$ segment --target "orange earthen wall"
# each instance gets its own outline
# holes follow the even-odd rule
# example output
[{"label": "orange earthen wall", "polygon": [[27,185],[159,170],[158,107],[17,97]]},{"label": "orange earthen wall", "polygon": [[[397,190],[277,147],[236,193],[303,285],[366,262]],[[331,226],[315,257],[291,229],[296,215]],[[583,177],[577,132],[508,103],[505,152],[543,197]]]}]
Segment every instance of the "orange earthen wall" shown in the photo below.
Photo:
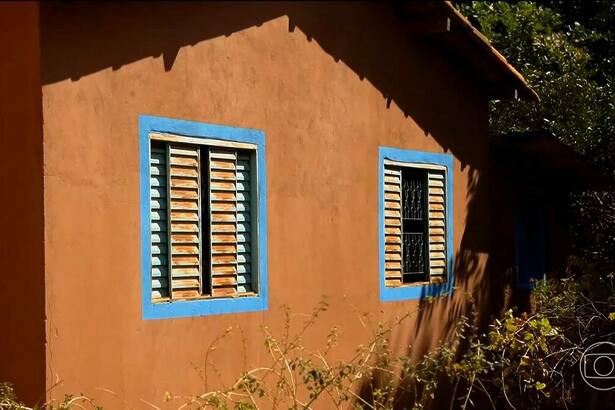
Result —
[{"label": "orange earthen wall", "polygon": [[43,159],[43,145],[40,70],[39,19],[37,3],[0,3],[0,257],[1,262],[0,275],[0,382],[8,381],[15,384],[17,393],[21,399],[30,404],[44,400],[45,380],[45,311],[44,288]]},{"label": "orange earthen wall", "polygon": [[[153,4],[77,4],[68,2],[42,5],[43,85],[48,343],[47,350],[47,384],[62,380],[49,394],[56,399],[66,392],[84,392],[110,408],[145,408],[144,400],[161,406],[165,390],[179,396],[201,393],[205,387],[199,373],[209,344],[231,326],[241,326],[210,356],[227,384],[245,368],[264,363],[262,325],[280,332],[283,322],[282,306],[288,304],[295,313],[307,314],[327,294],[331,308],[305,338],[309,346],[322,346],[331,326],[341,325],[343,333],[337,355],[345,358],[370,334],[357,317],[366,311],[374,323],[421,307],[425,309],[393,334],[391,343],[400,350],[412,342],[418,354],[448,336],[454,319],[464,310],[464,290],[474,290],[485,305],[490,290],[484,272],[488,265],[490,215],[485,185],[487,158],[487,99],[459,68],[426,42],[409,39],[392,8],[386,4]],[[150,321],[141,320],[138,121],[139,113],[264,130],[266,137],[270,309],[264,312]],[[378,146],[451,153],[454,157],[454,241],[457,284],[461,290],[430,305],[415,301],[381,304],[378,292]],[[220,386],[220,379],[210,370],[209,387]]]}]

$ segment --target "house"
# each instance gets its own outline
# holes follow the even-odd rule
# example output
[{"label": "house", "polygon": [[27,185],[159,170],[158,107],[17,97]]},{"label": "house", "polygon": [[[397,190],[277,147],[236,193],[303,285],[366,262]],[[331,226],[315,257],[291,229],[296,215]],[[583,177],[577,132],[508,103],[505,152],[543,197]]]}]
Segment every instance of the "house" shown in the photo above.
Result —
[{"label": "house", "polygon": [[0,156],[2,204],[1,220],[3,273],[0,285],[2,324],[0,380],[15,382],[19,394],[29,403],[62,398],[64,394],[82,392],[108,408],[142,408],[147,402],[162,406],[164,391],[183,397],[203,391],[199,369],[209,345],[229,327],[240,327],[242,338],[231,338],[216,350],[219,377],[228,380],[263,359],[261,327],[283,330],[284,304],[299,314],[309,312],[325,294],[332,309],[305,339],[317,345],[334,324],[342,324],[345,337],[340,354],[349,353],[370,333],[356,317],[366,311],[378,322],[424,306],[422,312],[393,334],[393,343],[425,351],[450,334],[451,325],[466,306],[464,292],[476,292],[478,305],[487,311],[499,303],[487,284],[499,273],[491,269],[494,210],[489,182],[492,157],[488,132],[488,100],[506,98],[539,99],[519,73],[448,3],[126,3],[34,2],[0,4]]}]

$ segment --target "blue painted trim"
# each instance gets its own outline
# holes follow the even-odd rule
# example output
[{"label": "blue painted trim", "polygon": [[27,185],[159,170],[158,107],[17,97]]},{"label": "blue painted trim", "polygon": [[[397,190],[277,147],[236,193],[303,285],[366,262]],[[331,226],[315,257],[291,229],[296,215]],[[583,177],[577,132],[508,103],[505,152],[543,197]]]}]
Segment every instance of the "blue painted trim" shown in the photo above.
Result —
[{"label": "blue painted trim", "polygon": [[[145,115],[139,115],[140,185],[141,247],[142,317],[148,319],[175,318],[230,313],[261,311],[268,309],[268,271],[267,248],[266,168],[265,153],[265,134],[259,130],[239,128]],[[163,303],[151,303],[151,284],[150,273],[151,269],[150,224],[150,132],[162,132],[185,136],[249,143],[256,145],[258,193],[258,222],[257,233],[258,237],[259,291],[257,296],[251,297],[207,299],[186,301],[175,301]]]},{"label": "blue painted trim", "polygon": [[[453,234],[453,155],[383,147],[379,147],[378,176],[379,191],[378,206],[379,261],[380,300],[384,302],[421,299],[430,296],[434,297],[452,293],[454,286]],[[385,246],[384,229],[385,225],[384,210],[384,159],[408,163],[440,165],[446,167],[446,210],[447,236],[446,240],[448,277],[446,283],[440,284],[431,284],[391,288],[385,286]]]}]

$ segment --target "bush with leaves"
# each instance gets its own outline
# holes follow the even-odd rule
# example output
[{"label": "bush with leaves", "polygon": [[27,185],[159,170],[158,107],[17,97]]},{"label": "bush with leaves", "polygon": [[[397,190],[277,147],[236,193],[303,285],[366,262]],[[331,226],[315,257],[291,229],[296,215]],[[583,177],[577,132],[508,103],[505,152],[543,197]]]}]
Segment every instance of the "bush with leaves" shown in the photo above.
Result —
[{"label": "bush with leaves", "polygon": [[0,410],[69,410],[75,408],[75,407],[83,409],[88,408],[95,410],[102,410],[102,407],[95,404],[94,401],[89,398],[82,395],[78,396],[66,395],[62,401],[57,404],[53,401],[40,405],[35,405],[34,407],[30,407],[19,401],[15,393],[13,385],[10,383],[4,382],[0,384]]},{"label": "bush with leaves", "polygon": [[[585,348],[597,341],[608,341],[615,332],[615,295],[612,278],[605,278],[603,283],[578,283],[571,279],[556,280],[538,283],[534,292],[537,308],[535,312],[517,314],[511,309],[482,332],[476,325],[476,318],[462,316],[457,323],[455,336],[418,360],[411,360],[412,349],[399,353],[389,343],[391,332],[416,313],[409,313],[388,324],[382,323],[376,326],[369,342],[358,347],[353,357],[343,361],[334,361],[331,355],[341,335],[341,328],[333,327],[322,348],[316,351],[308,350],[301,340],[329,307],[323,301],[295,334],[289,332],[292,314],[286,309],[285,331],[278,337],[265,328],[265,347],[271,359],[268,364],[243,373],[231,386],[207,392],[192,399],[182,407],[222,409],[309,409],[320,408],[389,409],[423,409],[431,406],[467,409],[472,407],[525,409],[573,407],[580,396],[575,390],[580,388],[578,362]],[[476,311],[472,298],[468,295],[469,312]]]}]

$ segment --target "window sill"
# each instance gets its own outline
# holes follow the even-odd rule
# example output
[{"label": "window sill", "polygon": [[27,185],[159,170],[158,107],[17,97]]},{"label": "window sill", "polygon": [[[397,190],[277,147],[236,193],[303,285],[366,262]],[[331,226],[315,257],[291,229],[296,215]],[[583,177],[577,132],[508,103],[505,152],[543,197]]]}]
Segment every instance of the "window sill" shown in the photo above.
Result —
[{"label": "window sill", "polygon": [[420,287],[432,285],[443,285],[447,283],[447,281],[438,279],[439,280],[425,281],[408,283],[404,283],[399,285],[386,285],[385,287],[388,289],[409,288]]},{"label": "window sill", "polygon": [[436,297],[448,295],[453,292],[453,285],[451,281],[438,283],[423,282],[393,287],[386,287],[382,280],[381,287],[380,298],[382,302],[412,300],[418,300],[430,297]]},{"label": "window sill", "polygon": [[267,310],[268,306],[266,294],[261,293],[259,294],[244,294],[240,296],[222,297],[201,297],[189,299],[174,299],[166,298],[153,301],[149,298],[143,301],[143,310],[142,314],[144,319],[166,319],[188,317],[197,317],[223,314],[240,313],[244,313]]},{"label": "window sill", "polygon": [[248,292],[229,296],[218,296],[204,295],[197,297],[172,299],[168,297],[153,299],[152,303],[156,304],[167,303],[183,302],[188,301],[210,300],[225,299],[236,299],[248,297],[257,297],[259,294],[252,292]]}]

